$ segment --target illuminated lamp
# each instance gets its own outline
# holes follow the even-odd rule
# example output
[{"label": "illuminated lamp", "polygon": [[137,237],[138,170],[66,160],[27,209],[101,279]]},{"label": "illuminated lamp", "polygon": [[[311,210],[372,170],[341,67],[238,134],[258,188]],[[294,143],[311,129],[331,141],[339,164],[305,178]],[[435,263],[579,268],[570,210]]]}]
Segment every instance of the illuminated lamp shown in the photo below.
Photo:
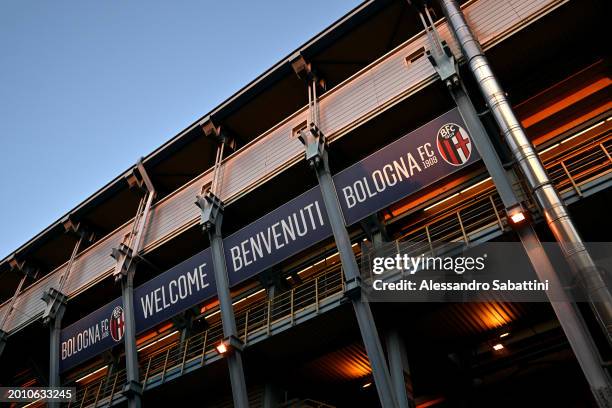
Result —
[{"label": "illuminated lamp", "polygon": [[216,347],[217,352],[220,354],[225,354],[228,350],[228,348],[226,344],[222,340]]},{"label": "illuminated lamp", "polygon": [[218,354],[223,355],[229,355],[237,350],[241,352],[243,348],[243,344],[241,340],[235,336],[230,336],[225,338],[215,347]]},{"label": "illuminated lamp", "polygon": [[526,210],[520,204],[514,205],[516,206],[511,207],[506,210],[509,223],[512,227],[516,227],[523,226],[526,222],[528,218],[528,214]]}]

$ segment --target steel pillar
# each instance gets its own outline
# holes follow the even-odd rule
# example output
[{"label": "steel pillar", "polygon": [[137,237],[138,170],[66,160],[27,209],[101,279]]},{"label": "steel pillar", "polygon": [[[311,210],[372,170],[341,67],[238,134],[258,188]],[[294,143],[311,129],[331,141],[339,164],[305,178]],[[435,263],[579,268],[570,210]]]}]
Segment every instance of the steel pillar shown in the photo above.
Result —
[{"label": "steel pillar", "polygon": [[373,377],[382,407],[387,408],[398,407],[392,385],[389,371],[369,303],[362,293],[360,274],[347,230],[331,173],[329,167],[325,138],[318,126],[319,120],[319,110],[317,92],[318,87],[325,88],[325,81],[317,76],[311,64],[307,62],[301,54],[298,53],[290,58],[291,65],[297,75],[306,82],[308,93],[308,113],[306,127],[299,132],[298,137],[305,147],[305,158],[309,165],[315,172],[340,258],[345,279],[345,295],[352,303],[366,351],[371,365]]},{"label": "steel pillar", "polygon": [[582,284],[590,300],[590,305],[610,344],[612,344],[612,295],[593,261],[568,213],[564,203],[556,191],[532,144],[514,113],[505,93],[491,69],[490,65],[478,41],[472,32],[460,8],[455,0],[440,0],[440,4],[447,18],[450,30],[460,46],[479,87],[515,159],[543,212],[550,229],[560,246],[568,263]]},{"label": "steel pillar", "polygon": [[283,402],[283,392],[279,387],[274,384],[270,383],[266,383],[264,386],[263,399],[262,404],[262,408],[275,408],[281,406]]},{"label": "steel pillar", "polygon": [[[387,332],[386,339],[387,358],[389,366],[392,385],[395,392],[396,399],[400,408],[412,408],[415,406],[413,396],[407,391],[406,376],[410,372],[404,343],[399,333],[395,328]],[[380,220],[377,214],[373,214],[361,222],[362,227],[366,233],[374,248],[380,248],[383,244],[389,240],[385,226]]]},{"label": "steel pillar", "polygon": [[410,375],[407,357],[404,342],[397,330],[393,329],[387,333],[386,339],[387,351],[391,377],[397,400],[400,408],[415,408],[414,397],[407,390],[406,377]]},{"label": "steel pillar", "polygon": [[531,226],[519,229],[518,233],[529,257],[541,281],[548,280],[551,288],[550,297],[556,300],[550,302],[553,309],[588,382],[599,407],[612,407],[612,386],[609,377],[602,366],[598,351],[575,305],[569,298],[567,294],[563,289],[555,270]]},{"label": "steel pillar", "polygon": [[[67,298],[64,294],[53,288],[51,288],[45,293],[42,298],[47,304],[46,308],[43,315],[43,323],[48,326],[50,330],[49,353],[49,372],[48,387],[61,387],[59,363],[60,365],[60,343],[61,323],[66,307]],[[49,407],[59,407],[59,402],[49,402]]]},{"label": "steel pillar", "polygon": [[117,261],[113,273],[115,282],[120,282],[121,286],[124,321],[124,345],[126,365],[126,383],[122,391],[128,402],[128,408],[141,408],[143,389],[139,376],[138,355],[136,344],[135,312],[134,299],[134,277],[137,265],[137,260],[141,259],[139,254],[144,238],[144,232],[148,223],[151,207],[156,195],[155,189],[140,159],[134,167],[125,176],[126,181],[131,188],[142,190],[145,194],[141,200],[134,219],[131,230],[126,239],[117,248],[113,248],[111,256]]},{"label": "steel pillar", "polygon": [[[612,401],[610,395],[611,389],[610,380],[600,362],[600,356],[590,335],[575,306],[564,291],[549,258],[532,226],[525,222],[517,231],[522,244],[538,277],[542,281],[548,280],[553,288],[548,294],[552,306],[600,406],[608,406]],[[427,20],[419,13],[427,33],[431,50],[427,51],[428,58],[447,87],[457,106],[467,126],[486,167],[507,210],[520,205],[520,202],[512,186],[512,180],[516,177],[513,172],[504,168],[489,138],[463,85],[458,72],[455,58],[446,43],[440,39],[426,7]]]},{"label": "steel pillar", "polygon": [[124,343],[126,366],[126,383],[124,387],[123,392],[128,401],[128,407],[133,408],[140,408],[142,403],[142,395],[143,391],[139,376],[138,355],[136,344],[135,319],[134,308],[134,289],[133,282],[136,269],[136,264],[133,258],[131,249],[127,245],[121,244],[119,248],[113,249],[112,255],[117,261],[117,266],[115,272],[115,281],[120,281],[122,294],[123,311],[124,319]]},{"label": "steel pillar", "polygon": [[5,331],[1,330],[0,331],[0,356],[1,356],[4,349],[5,348],[8,336],[8,335]]},{"label": "steel pillar", "polygon": [[211,191],[203,197],[199,195],[197,204],[201,209],[201,223],[203,231],[207,233],[210,241],[212,259],[224,335],[224,343],[228,346],[227,359],[233,396],[234,406],[238,408],[248,407],[248,397],[242,359],[242,342],[238,334],[230,291],[221,231],[224,205]]},{"label": "steel pillar", "polygon": [[345,294],[352,302],[364,344],[372,369],[373,376],[381,404],[385,408],[398,406],[391,382],[390,375],[369,303],[366,299],[361,297],[362,288],[359,271],[336,192],[329,167],[327,153],[323,136],[312,122],[307,129],[301,132],[300,138],[306,146],[306,159],[315,171],[321,191],[324,203],[341,261],[345,277]]}]

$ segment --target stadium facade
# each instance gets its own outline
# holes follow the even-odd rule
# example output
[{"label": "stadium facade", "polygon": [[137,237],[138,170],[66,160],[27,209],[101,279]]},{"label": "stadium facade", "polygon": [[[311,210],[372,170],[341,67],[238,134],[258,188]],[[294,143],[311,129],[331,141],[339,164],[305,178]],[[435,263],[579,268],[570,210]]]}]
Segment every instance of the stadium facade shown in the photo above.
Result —
[{"label": "stadium facade", "polygon": [[[85,407],[168,405],[300,407],[610,406],[610,337],[612,317],[604,276],[588,272],[593,261],[580,242],[612,242],[612,156],[611,85],[606,3],[599,0],[488,0],[419,2],[376,0],[363,3],[123,173],[0,262],[0,384],[4,386],[76,386],[76,400],[61,405]],[[564,258],[599,302],[499,302],[374,303],[364,299],[359,264],[366,247],[394,246],[432,252],[439,241],[473,245],[502,241],[521,242],[540,277],[556,275],[539,242],[570,242]]]}]

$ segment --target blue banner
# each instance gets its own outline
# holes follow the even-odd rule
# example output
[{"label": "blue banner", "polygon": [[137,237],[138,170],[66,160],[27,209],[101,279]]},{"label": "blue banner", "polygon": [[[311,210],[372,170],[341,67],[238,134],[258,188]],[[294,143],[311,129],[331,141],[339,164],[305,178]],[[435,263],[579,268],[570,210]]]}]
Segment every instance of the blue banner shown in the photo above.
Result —
[{"label": "blue banner", "polygon": [[453,109],[372,154],[334,176],[334,181],[346,223],[349,226],[382,209],[422,189],[478,160],[480,156],[474,147],[465,125],[457,109]]},{"label": "blue banner", "polygon": [[[340,202],[346,225],[350,225],[428,186],[480,159],[457,109],[453,109],[401,138],[334,176],[337,195]],[[293,255],[331,236],[332,232],[318,185],[224,239],[224,248],[230,286],[235,285],[279,263]],[[135,306],[136,332],[140,333],[216,295],[210,248],[201,252],[135,289]],[[123,340],[123,311],[120,299],[116,300],[63,330],[61,337],[61,369],[65,370],[113,346]]]},{"label": "blue banner", "polygon": [[224,240],[224,247],[230,287],[278,263],[304,249],[331,236],[332,232],[319,187],[317,186],[297,197],[233,234]]},{"label": "blue banner", "polygon": [[[210,248],[199,253],[134,289],[134,308],[136,333],[138,334],[216,295],[216,287],[212,265]],[[121,297],[117,299],[62,330],[60,338],[60,370],[64,371],[122,342],[124,335],[124,311]]]},{"label": "blue banner", "polygon": [[[123,334],[119,332],[118,325],[113,324],[113,334],[115,338],[111,335],[110,323],[112,319],[116,324],[118,315],[123,315],[122,302],[120,297],[110,303],[102,307],[80,320],[62,330],[60,336],[60,371],[64,371],[86,360],[95,356],[121,342],[123,338]],[[113,317],[113,313],[116,309],[116,313],[117,317]]]}]

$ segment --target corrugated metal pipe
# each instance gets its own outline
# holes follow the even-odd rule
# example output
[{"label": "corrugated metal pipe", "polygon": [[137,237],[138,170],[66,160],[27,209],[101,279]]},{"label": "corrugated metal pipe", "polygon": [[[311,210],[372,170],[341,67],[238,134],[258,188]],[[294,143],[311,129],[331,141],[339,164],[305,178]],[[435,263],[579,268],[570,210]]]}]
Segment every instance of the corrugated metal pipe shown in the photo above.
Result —
[{"label": "corrugated metal pipe", "polygon": [[593,261],[572,221],[562,200],[552,184],[538,155],[513,111],[505,93],[498,82],[477,40],[471,31],[461,10],[455,0],[439,0],[449,23],[451,31],[459,44],[482,93],[514,156],[542,210],[549,226],[560,246],[568,263],[591,301],[589,301],[609,341],[612,337],[612,296],[601,275]]}]

